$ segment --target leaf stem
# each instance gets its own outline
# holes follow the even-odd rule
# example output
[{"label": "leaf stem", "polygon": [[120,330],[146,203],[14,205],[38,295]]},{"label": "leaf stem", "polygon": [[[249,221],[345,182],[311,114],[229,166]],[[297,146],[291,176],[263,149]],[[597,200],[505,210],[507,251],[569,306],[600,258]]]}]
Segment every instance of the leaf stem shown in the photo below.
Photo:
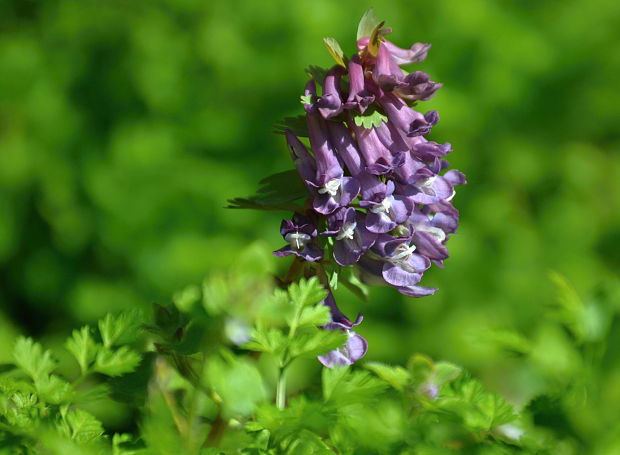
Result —
[{"label": "leaf stem", "polygon": [[286,405],[286,365],[281,367],[280,366],[276,390],[276,405],[279,410],[283,410]]}]

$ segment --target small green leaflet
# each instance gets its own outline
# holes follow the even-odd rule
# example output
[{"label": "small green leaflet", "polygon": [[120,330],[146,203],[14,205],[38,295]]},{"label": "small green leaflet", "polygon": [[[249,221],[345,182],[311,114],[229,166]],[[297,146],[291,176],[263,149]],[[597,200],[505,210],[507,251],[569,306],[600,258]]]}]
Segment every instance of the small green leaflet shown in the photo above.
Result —
[{"label": "small green leaflet", "polygon": [[90,365],[94,360],[97,353],[98,347],[91,335],[89,326],[85,326],[78,330],[74,330],[71,338],[69,338],[65,344],[66,348],[76,359],[80,367],[82,374],[86,374]]},{"label": "small green leaflet", "polygon": [[335,38],[329,37],[323,38],[323,40],[329,52],[336,62],[340,65],[346,68],[346,58],[343,51],[341,47]]},{"label": "small green leaflet", "polygon": [[301,103],[304,104],[312,104],[312,95],[301,95],[300,98]]},{"label": "small green leaflet", "polygon": [[319,355],[325,354],[342,346],[347,341],[347,336],[344,332],[337,331],[321,330],[314,327],[305,331],[298,331],[295,336],[290,342],[289,349],[289,353],[291,358],[303,357],[308,358],[313,358]]},{"label": "small green leaflet", "polygon": [[85,444],[97,440],[103,435],[104,431],[101,423],[91,414],[81,409],[77,408],[67,413],[64,419],[69,428],[71,440],[72,439],[80,444]]},{"label": "small green leaflet", "polygon": [[100,350],[97,356],[93,370],[100,373],[110,376],[117,376],[134,371],[140,362],[142,357],[136,352],[125,346],[123,346],[116,351],[106,348]]},{"label": "small green leaflet", "polygon": [[374,13],[372,8],[365,12],[360,21],[358,26],[357,35],[357,40],[358,40],[364,37],[370,37],[373,31],[377,26],[380,22]]},{"label": "small green leaflet", "polygon": [[22,337],[18,338],[13,351],[13,356],[16,364],[36,382],[46,379],[48,375],[52,372],[56,365],[56,363],[52,356],[50,351],[44,351],[41,345],[35,342],[30,338]]},{"label": "small green leaflet", "polygon": [[115,316],[111,314],[107,314],[103,320],[100,320],[98,324],[104,346],[109,347],[120,344],[134,341],[139,333],[138,329],[142,321],[142,316],[139,311],[135,310],[121,313]]},{"label": "small green leaflet", "polygon": [[304,306],[316,304],[327,297],[327,292],[319,282],[318,277],[313,277],[307,280],[302,278],[298,283],[292,283],[289,288],[288,292],[291,299],[295,305]]},{"label": "small green leaflet", "polygon": [[393,366],[384,364],[377,362],[368,362],[363,366],[374,373],[379,377],[390,384],[391,386],[400,391],[403,391],[406,386],[411,382],[411,374],[404,368],[400,366]]},{"label": "small green leaflet", "polygon": [[374,109],[369,109],[363,114],[354,114],[354,121],[357,126],[361,126],[367,129],[380,126],[383,122],[387,122],[388,118],[385,115]]}]

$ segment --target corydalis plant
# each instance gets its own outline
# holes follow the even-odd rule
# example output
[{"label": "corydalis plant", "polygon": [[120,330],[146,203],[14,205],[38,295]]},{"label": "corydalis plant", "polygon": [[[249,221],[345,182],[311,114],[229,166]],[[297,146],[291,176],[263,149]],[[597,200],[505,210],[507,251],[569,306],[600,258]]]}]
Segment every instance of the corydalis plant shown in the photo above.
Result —
[{"label": "corydalis plant", "polygon": [[391,30],[378,21],[371,10],[366,13],[359,24],[355,54],[348,59],[334,38],[324,40],[337,65],[325,70],[315,67],[309,69],[310,78],[301,97],[305,116],[283,121],[279,128],[285,137],[299,177],[306,190],[302,204],[291,204],[300,199],[297,185],[294,192],[278,185],[278,175],[265,180],[265,196],[232,201],[236,206],[275,209],[294,209],[292,220],[284,220],[280,229],[286,245],[273,253],[278,257],[295,256],[295,260],[283,283],[288,284],[304,276],[317,275],[329,292],[324,304],[331,310],[332,320],[324,329],[346,331],[349,341],[338,350],[318,358],[327,366],[352,364],[366,354],[367,342],[350,329],[361,322],[360,315],[354,324],[339,311],[330,289],[330,272],[338,277],[343,267],[351,267],[364,284],[391,286],[406,296],[419,297],[433,294],[437,290],[419,285],[425,271],[434,263],[440,267],[448,256],[446,245],[449,235],[455,233],[458,223],[458,212],[452,205],[456,185],[465,184],[465,176],[457,170],[449,170],[445,156],[451,152],[451,145],[430,141],[427,137],[439,119],[437,111],[419,112],[412,107],[416,102],[430,99],[441,86],[422,71],[406,72],[401,66],[422,62],[426,57],[431,44],[416,43],[406,50],[385,39]]}]

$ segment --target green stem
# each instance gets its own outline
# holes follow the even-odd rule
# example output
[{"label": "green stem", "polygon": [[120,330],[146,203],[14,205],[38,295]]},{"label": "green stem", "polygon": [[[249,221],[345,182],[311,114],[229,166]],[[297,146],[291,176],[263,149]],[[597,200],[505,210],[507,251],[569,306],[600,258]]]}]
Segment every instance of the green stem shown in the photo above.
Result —
[{"label": "green stem", "polygon": [[279,373],[276,390],[276,406],[281,410],[285,409],[286,403],[286,366],[280,368]]}]

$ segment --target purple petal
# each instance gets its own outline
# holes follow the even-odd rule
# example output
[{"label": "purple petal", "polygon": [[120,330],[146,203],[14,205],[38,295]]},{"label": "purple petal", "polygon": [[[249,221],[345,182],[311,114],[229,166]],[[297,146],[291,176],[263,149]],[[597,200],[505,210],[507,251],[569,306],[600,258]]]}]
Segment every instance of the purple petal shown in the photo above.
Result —
[{"label": "purple petal", "polygon": [[420,273],[410,271],[406,270],[397,264],[386,262],[383,267],[383,271],[382,275],[386,282],[391,285],[399,287],[416,285],[421,280],[422,276]]},{"label": "purple petal", "polygon": [[422,43],[415,43],[408,49],[401,48],[389,41],[384,41],[384,45],[390,53],[395,62],[399,65],[421,62],[426,59],[428,51],[432,44]]},{"label": "purple petal", "polygon": [[367,341],[360,335],[353,331],[347,330],[348,340],[343,346],[324,355],[318,356],[318,360],[326,367],[331,368],[351,365],[362,358],[366,354],[368,347]]},{"label": "purple petal", "polygon": [[421,71],[416,71],[405,76],[400,85],[395,88],[395,92],[401,97],[410,100],[428,100],[433,97],[437,90],[442,87],[442,84],[430,81],[429,75]]},{"label": "purple petal", "polygon": [[357,108],[361,114],[365,111],[368,106],[374,102],[374,96],[370,91],[365,88],[364,70],[361,64],[359,55],[354,55],[348,63],[350,87],[348,99],[344,105],[345,108],[350,109]]},{"label": "purple petal", "polygon": [[443,175],[444,179],[446,179],[450,184],[454,186],[457,185],[462,185],[467,183],[466,178],[464,174],[457,170],[450,170]]},{"label": "purple petal", "polygon": [[338,66],[334,66],[326,75],[323,86],[323,93],[320,99],[317,101],[316,106],[323,117],[328,118],[334,117],[342,112],[342,101],[340,93],[340,81],[342,74],[342,67]]},{"label": "purple petal", "polygon": [[399,287],[396,288],[400,293],[408,296],[417,298],[426,296],[434,294],[438,290],[435,288],[425,287],[421,286],[417,286],[413,286]]},{"label": "purple petal", "polygon": [[391,91],[395,88],[403,84],[404,74],[392,57],[384,42],[380,43],[375,66],[373,72],[373,79],[384,91]]}]

